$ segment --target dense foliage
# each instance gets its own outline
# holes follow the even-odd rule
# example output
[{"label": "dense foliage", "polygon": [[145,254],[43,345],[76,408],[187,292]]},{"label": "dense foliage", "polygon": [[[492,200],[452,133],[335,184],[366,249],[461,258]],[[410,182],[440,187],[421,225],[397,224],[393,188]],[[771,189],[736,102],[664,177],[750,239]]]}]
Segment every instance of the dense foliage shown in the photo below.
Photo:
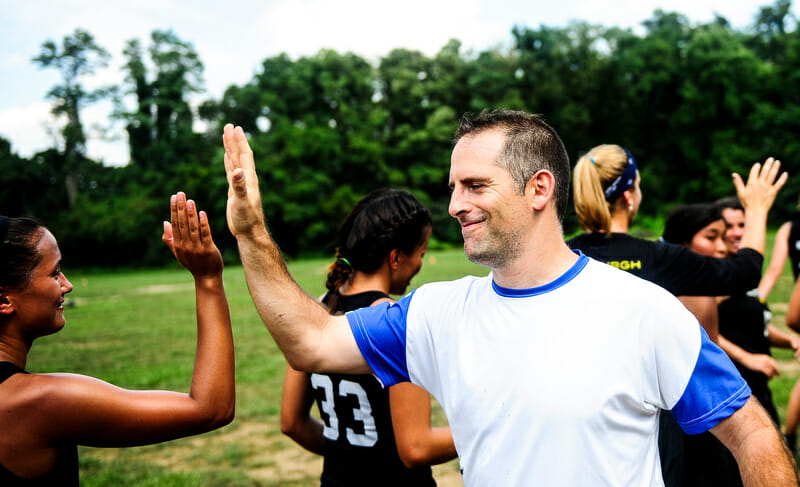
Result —
[{"label": "dense foliage", "polygon": [[[236,255],[224,221],[226,183],[221,162],[220,132],[226,121],[242,125],[249,135],[259,166],[266,215],[280,245],[290,255],[330,252],[337,223],[359,197],[379,186],[407,187],[434,211],[436,241],[459,242],[458,228],[447,215],[448,196],[447,179],[451,137],[461,113],[499,107],[522,109],[543,114],[562,136],[573,160],[597,143],[619,143],[629,148],[639,161],[645,192],[644,215],[659,216],[675,203],[713,200],[731,193],[730,172],[745,172],[751,163],[773,154],[793,173],[800,155],[800,34],[788,0],[760,8],[751,27],[739,32],[723,18],[693,26],[682,14],[658,10],[643,23],[643,33],[574,21],[566,27],[512,27],[510,45],[477,52],[465,51],[458,40],[450,40],[433,58],[413,50],[395,49],[373,64],[355,54],[323,50],[312,56],[293,59],[284,54],[265,59],[258,73],[247,84],[230,86],[219,100],[208,99],[195,108],[188,102],[193,94],[202,93],[203,64],[191,45],[170,31],[153,31],[146,53],[138,39],[130,40],[124,52],[126,82],[110,91],[86,92],[80,82],[109,57],[84,30],[65,37],[61,46],[47,40],[35,61],[44,68],[59,67],[64,82],[51,90],[55,113],[68,115],[63,145],[25,159],[11,152],[9,143],[0,139],[0,213],[37,216],[54,230],[71,262],[86,265],[158,264],[167,259],[158,239],[169,193],[183,189],[210,213],[218,239],[229,256]],[[115,118],[125,124],[129,138],[131,161],[126,167],[108,167],[86,158],[79,108],[110,92],[117,100]],[[800,178],[793,177],[776,205],[775,218],[784,218],[794,209]],[[574,216],[566,222],[567,234],[575,229]]]}]

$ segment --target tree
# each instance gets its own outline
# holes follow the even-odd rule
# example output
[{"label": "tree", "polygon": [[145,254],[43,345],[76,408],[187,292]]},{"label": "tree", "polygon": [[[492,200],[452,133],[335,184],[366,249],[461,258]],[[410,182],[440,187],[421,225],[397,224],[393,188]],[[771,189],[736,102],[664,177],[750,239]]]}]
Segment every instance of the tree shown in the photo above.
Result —
[{"label": "tree", "polygon": [[82,83],[83,77],[94,74],[96,69],[107,66],[110,56],[108,52],[97,44],[90,32],[77,28],[74,33],[63,38],[61,46],[50,40],[42,44],[39,55],[33,58],[33,62],[44,68],[55,68],[61,73],[62,83],[55,86],[48,92],[47,97],[56,101],[51,111],[55,116],[66,116],[66,123],[61,133],[64,139],[63,162],[68,198],[70,206],[74,205],[79,189],[80,165],[86,154],[86,138],[80,116],[81,109],[86,105],[108,95],[110,91],[106,88],[86,90]]}]

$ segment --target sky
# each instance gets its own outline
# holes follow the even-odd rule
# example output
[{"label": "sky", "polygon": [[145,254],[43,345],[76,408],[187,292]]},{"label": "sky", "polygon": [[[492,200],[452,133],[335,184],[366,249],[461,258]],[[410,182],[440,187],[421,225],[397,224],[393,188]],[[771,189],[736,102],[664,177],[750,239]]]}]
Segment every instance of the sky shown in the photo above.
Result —
[{"label": "sky", "polygon": [[[601,25],[627,27],[641,33],[641,24],[658,8],[685,14],[693,24],[710,21],[715,13],[727,18],[734,28],[744,29],[751,25],[759,7],[772,4],[769,0],[620,0],[611,3],[592,0],[411,0],[388,2],[377,0],[241,0],[237,1],[177,0],[0,0],[0,135],[12,142],[12,151],[24,157],[57,145],[59,124],[50,113],[52,103],[45,98],[49,89],[60,81],[55,69],[40,69],[31,62],[44,42],[51,39],[60,45],[62,38],[78,28],[87,29],[112,56],[110,65],[84,81],[87,88],[121,83],[124,42],[137,37],[147,47],[152,30],[172,29],[180,39],[192,43],[205,67],[205,90],[198,99],[219,98],[227,86],[247,83],[257,71],[263,59],[285,52],[293,58],[314,54],[323,48],[353,52],[375,62],[396,47],[416,49],[433,56],[451,37],[460,40],[464,49],[480,50],[510,44],[512,26],[565,26],[571,20],[582,20]],[[81,114],[84,125],[89,128],[88,156],[116,166],[128,162],[127,143],[121,126],[110,123],[111,103],[103,103],[85,108]],[[791,12],[797,17],[799,9],[795,3]]]}]

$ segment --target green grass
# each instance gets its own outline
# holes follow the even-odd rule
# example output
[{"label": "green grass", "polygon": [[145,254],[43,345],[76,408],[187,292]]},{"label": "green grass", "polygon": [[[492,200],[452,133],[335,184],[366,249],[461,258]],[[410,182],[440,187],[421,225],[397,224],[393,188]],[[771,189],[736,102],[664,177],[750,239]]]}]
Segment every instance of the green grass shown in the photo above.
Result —
[{"label": "green grass", "polygon": [[[237,417],[231,425],[207,434],[146,447],[113,449],[81,448],[82,486],[225,486],[318,485],[321,462],[280,434],[279,408],[285,362],[257,314],[248,293],[242,267],[228,267],[224,275],[234,331],[237,373]],[[67,325],[60,333],[38,340],[29,355],[28,368],[34,372],[73,372],[94,376],[126,388],[188,391],[194,358],[195,338],[194,294],[191,278],[183,269],[150,270],[117,272],[71,271],[67,268],[67,275],[75,287],[66,311]],[[485,275],[487,270],[468,262],[461,249],[428,252],[422,270],[411,284],[417,286],[425,282],[454,279],[467,274]],[[289,263],[290,270],[302,287],[315,297],[321,295],[329,259],[311,259]],[[800,374],[790,352],[774,350],[784,372],[770,384],[782,418],[790,389]],[[769,300],[777,326],[784,328],[785,312],[793,281],[787,265]],[[457,462],[452,462],[434,471],[458,479]],[[443,425],[445,420],[439,407],[434,409],[434,423]],[[770,233],[769,253],[773,237]]]}]

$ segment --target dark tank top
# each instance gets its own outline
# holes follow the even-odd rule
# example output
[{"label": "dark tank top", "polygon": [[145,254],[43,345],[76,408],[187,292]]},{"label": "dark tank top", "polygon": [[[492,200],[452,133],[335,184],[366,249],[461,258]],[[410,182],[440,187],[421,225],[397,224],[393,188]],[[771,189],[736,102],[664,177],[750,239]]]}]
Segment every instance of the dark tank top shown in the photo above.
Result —
[{"label": "dark tank top", "polygon": [[788,242],[789,255],[792,266],[793,275],[796,281],[800,272],[800,215],[796,215],[791,222],[791,227]]},{"label": "dark tank top", "polygon": [[[388,392],[373,375],[309,374],[313,394],[325,426],[324,462],[320,485],[324,487],[364,487],[368,486],[399,487],[434,487],[436,484],[430,467],[426,466],[409,469],[402,463],[397,452],[391,419]],[[369,306],[376,300],[390,297],[378,290],[351,295],[339,295],[332,313],[341,313]],[[329,303],[330,294],[323,298],[324,305]]]},{"label": "dark tank top", "polygon": [[[57,464],[51,472],[37,479],[27,479],[21,478],[12,473],[0,463],[0,486],[9,487],[78,487],[79,481],[77,445],[67,445],[59,449]],[[0,362],[0,384],[16,373],[28,373],[11,362]]]}]

